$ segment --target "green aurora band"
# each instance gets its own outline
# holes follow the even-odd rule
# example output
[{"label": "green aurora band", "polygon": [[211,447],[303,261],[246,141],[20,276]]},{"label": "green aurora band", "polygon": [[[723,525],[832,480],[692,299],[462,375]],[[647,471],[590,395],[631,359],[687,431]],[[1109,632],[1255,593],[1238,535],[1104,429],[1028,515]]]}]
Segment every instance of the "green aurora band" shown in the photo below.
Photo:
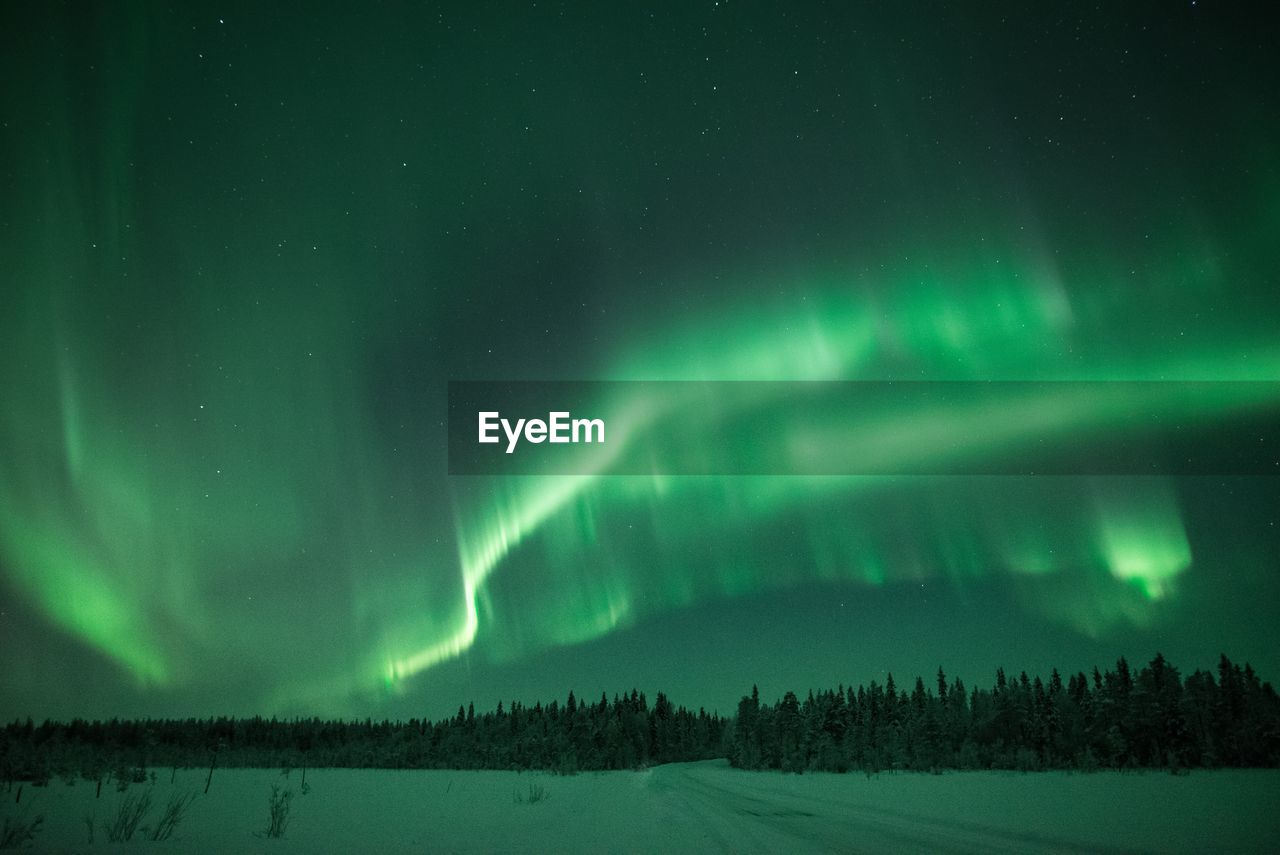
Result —
[{"label": "green aurora band", "polygon": [[[101,358],[58,345],[58,334],[28,343],[27,354],[47,350],[48,383],[11,384],[31,393],[9,412],[6,442],[26,452],[6,460],[0,527],[6,558],[24,592],[56,622],[150,683],[176,680],[186,645],[215,644],[217,625],[200,621],[199,580],[232,581],[241,569],[306,551],[317,538],[308,497],[344,486],[367,498],[352,505],[356,519],[343,521],[344,565],[356,585],[356,617],[380,628],[364,666],[292,687],[276,703],[362,688],[361,671],[391,685],[465,652],[488,633],[496,656],[516,657],[540,647],[580,643],[664,610],[817,580],[872,584],[995,573],[1070,576],[1087,595],[1085,602],[1049,598],[1033,605],[1087,633],[1103,633],[1113,620],[1150,621],[1194,559],[1168,478],[1003,478],[994,492],[984,478],[569,476],[468,478],[456,486],[457,588],[432,589],[439,573],[416,573],[412,559],[389,570],[373,547],[385,537],[374,484],[385,477],[371,426],[362,423],[339,367],[312,369],[299,357],[292,376],[261,375],[235,353],[279,343],[276,324],[266,323],[254,330],[260,341],[226,341],[214,360],[240,382],[224,396],[215,377],[204,396],[165,386],[154,394],[186,401],[186,406],[143,404],[139,411],[166,419],[148,426],[121,418],[116,398],[92,389],[120,389],[119,383],[79,380]],[[942,332],[984,323],[988,302],[978,298],[969,314],[959,304],[910,304],[918,313],[885,318],[856,308],[790,317],[775,311],[705,320],[699,340],[738,345],[676,367],[660,349],[650,370],[638,356],[616,375],[626,378],[811,379],[893,376],[885,350],[903,351],[913,365],[929,355],[945,366],[973,351]],[[990,449],[1056,431],[1068,435],[1093,422],[1107,401],[1053,400],[1052,388],[1036,401],[995,401],[978,418],[989,425]],[[1056,376],[1058,365],[1029,363],[1026,343],[1062,334],[1056,296],[1010,316],[1007,377]],[[898,455],[937,454],[939,419],[924,413],[894,422],[853,420],[825,427],[847,431],[852,444],[887,436]],[[1175,366],[1193,378],[1262,379],[1279,375],[1280,354],[1245,343]],[[800,519],[788,561],[763,561],[738,539],[744,529],[768,543]],[[285,400],[298,422],[263,423],[241,402],[249,385],[249,400]],[[803,436],[813,424],[790,424],[786,400],[774,402],[777,429]],[[519,556],[519,584],[502,586],[502,567]],[[938,493],[968,505],[967,517],[957,520]],[[247,633],[237,654],[249,655],[267,640]],[[50,307],[47,326],[28,322],[18,330],[60,329]],[[1176,398],[1163,402],[1176,415],[1207,419],[1216,413],[1178,413]],[[219,480],[232,474],[249,485],[227,490]],[[914,501],[932,492],[935,508],[911,509]],[[49,471],[65,472],[65,482],[49,483]],[[687,438],[713,447],[713,435]],[[984,354],[1000,344],[990,331]]]}]

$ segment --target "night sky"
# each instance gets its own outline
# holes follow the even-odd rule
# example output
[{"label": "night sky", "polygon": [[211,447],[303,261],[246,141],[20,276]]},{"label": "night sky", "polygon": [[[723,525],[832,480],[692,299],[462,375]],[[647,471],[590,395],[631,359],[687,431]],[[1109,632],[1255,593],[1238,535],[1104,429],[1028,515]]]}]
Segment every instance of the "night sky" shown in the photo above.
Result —
[{"label": "night sky", "polygon": [[[1220,652],[1280,677],[1280,476],[447,476],[445,424],[448,380],[1280,380],[1280,116],[1275,23],[1215,0],[1122,4],[754,4],[724,1],[668,4],[4,4],[0,32],[0,718],[253,714],[436,717],[474,699],[478,707],[638,688],[725,713],[756,682],[764,695],[945,670],[973,685],[1005,670],[1085,669],[1162,652],[1183,669],[1214,667]],[[1029,413],[1017,400],[989,408],[990,454],[1033,435],[1073,436],[1096,403],[1052,396]],[[927,413],[885,424],[901,453],[936,454],[936,418]],[[1171,384],[1165,412],[1192,430],[1216,416],[1179,403]],[[802,433],[784,398],[762,404],[778,430]]]}]

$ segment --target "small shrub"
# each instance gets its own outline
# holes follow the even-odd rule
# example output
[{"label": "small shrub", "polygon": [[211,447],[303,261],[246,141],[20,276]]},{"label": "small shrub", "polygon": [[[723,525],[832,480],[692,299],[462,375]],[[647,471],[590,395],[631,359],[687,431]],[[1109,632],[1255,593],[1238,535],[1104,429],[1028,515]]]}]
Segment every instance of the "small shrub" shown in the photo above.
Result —
[{"label": "small shrub", "polygon": [[187,809],[196,797],[195,793],[188,792],[181,794],[174,794],[170,799],[155,826],[149,834],[149,839],[153,841],[163,841],[169,839],[177,825],[181,822]]},{"label": "small shrub", "polygon": [[540,784],[532,783],[528,784],[528,791],[527,795],[521,793],[517,791],[513,794],[513,799],[516,804],[534,804],[547,799],[549,795],[545,787]]},{"label": "small shrub", "polygon": [[283,790],[277,785],[273,785],[271,794],[269,798],[269,824],[265,832],[266,836],[270,838],[279,838],[283,836],[289,821],[289,815],[293,794],[292,790]]},{"label": "small shrub", "polygon": [[43,815],[37,815],[31,820],[24,817],[6,817],[0,830],[0,849],[16,849],[24,846],[33,841],[43,822]]},{"label": "small shrub", "polygon": [[115,815],[110,823],[104,823],[104,829],[110,842],[126,842],[131,840],[143,817],[149,809],[151,801],[149,793],[144,792],[140,795],[124,795],[118,804]]}]

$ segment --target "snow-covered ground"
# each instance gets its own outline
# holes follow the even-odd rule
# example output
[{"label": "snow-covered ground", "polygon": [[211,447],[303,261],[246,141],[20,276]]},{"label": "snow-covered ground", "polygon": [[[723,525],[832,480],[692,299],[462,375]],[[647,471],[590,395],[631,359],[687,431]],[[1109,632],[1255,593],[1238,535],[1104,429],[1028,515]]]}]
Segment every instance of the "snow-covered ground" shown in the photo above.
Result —
[{"label": "snow-covered ground", "polygon": [[[1197,772],[1181,777],[1152,772],[1141,774],[998,773],[801,775],[741,772],[719,762],[667,765],[640,772],[588,773],[564,778],[542,773],[430,771],[307,770],[308,793],[301,795],[299,770],[216,770],[207,796],[202,793],[207,771],[179,770],[172,785],[169,770],[158,770],[147,825],[176,791],[199,793],[170,841],[162,844],[136,838],[129,844],[108,844],[102,826],[123,796],[107,785],[96,800],[93,785],[79,780],[73,787],[56,780],[47,788],[24,787],[20,806],[13,804],[17,789],[3,794],[2,816],[44,814],[44,825],[33,848],[44,851],[93,851],[124,846],[150,852],[315,852],[486,851],[577,852],[762,851],[929,852],[1180,851],[1187,852],[1276,851],[1280,846],[1280,771],[1244,770]],[[295,791],[287,831],[281,840],[261,836],[268,823],[268,798],[274,783]],[[94,816],[95,842],[89,845],[85,817]],[[531,803],[529,794],[540,787],[547,797]],[[141,794],[149,785],[134,785],[128,792]]]}]

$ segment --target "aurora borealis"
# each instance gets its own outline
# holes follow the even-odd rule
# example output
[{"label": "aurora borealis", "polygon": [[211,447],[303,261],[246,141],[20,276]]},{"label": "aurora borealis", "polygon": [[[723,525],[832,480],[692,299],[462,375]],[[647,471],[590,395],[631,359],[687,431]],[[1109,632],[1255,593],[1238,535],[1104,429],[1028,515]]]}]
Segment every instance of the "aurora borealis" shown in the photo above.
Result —
[{"label": "aurora borealis", "polygon": [[[649,687],[726,713],[743,690],[858,682],[888,671],[984,675],[994,665],[1037,671],[1162,652],[1189,667],[1209,667],[1221,650],[1274,674],[1280,587],[1278,475],[863,476],[607,474],[505,477],[447,475],[445,387],[450,380],[737,381],[1040,381],[1034,401],[994,398],[969,424],[981,441],[948,451],[938,441],[954,424],[934,412],[815,424],[800,420],[784,396],[750,404],[789,444],[875,439],[903,462],[1000,456],[1046,435],[1086,444],[1115,429],[1106,400],[1073,396],[1070,381],[1280,381],[1280,128],[1270,32],[1243,9],[1211,2],[1052,9],[999,4],[767,5],[713,2],[654,6],[525,4],[266,9],[254,4],[131,4],[120,11],[45,4],[3,11],[3,165],[0,199],[0,713],[5,716],[241,714],[440,715],[459,704]],[[714,433],[669,436],[669,400],[607,402],[694,458],[717,455]],[[1209,432],[1225,410],[1186,402],[1171,382],[1152,400],[1178,429]]]}]

